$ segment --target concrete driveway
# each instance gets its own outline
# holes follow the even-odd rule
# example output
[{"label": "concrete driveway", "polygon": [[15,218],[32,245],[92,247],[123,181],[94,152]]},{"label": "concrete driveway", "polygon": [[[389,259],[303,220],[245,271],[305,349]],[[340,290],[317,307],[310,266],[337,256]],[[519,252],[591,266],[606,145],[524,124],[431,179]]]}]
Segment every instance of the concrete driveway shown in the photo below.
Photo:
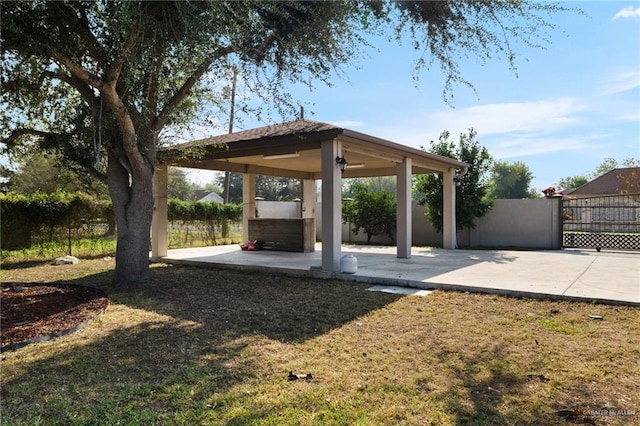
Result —
[{"label": "concrete driveway", "polygon": [[242,252],[238,245],[170,250],[167,257],[153,260],[171,263],[205,264],[259,271],[270,271],[298,275],[321,277],[333,277],[344,280],[427,289],[439,289],[489,293],[513,296],[634,305],[640,306],[640,252],[598,252],[589,250],[525,251],[495,250],[451,250],[413,247],[411,259],[397,259],[395,247],[345,245],[342,249],[343,254],[352,254],[359,260],[356,274],[327,274],[318,270],[321,264],[321,244],[317,244],[315,253],[296,253],[269,251]]}]

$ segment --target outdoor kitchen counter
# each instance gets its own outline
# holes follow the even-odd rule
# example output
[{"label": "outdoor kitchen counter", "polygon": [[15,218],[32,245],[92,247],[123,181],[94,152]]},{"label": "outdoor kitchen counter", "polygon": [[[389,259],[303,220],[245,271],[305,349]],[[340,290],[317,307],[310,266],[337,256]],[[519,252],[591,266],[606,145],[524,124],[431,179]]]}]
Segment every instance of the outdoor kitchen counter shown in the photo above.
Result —
[{"label": "outdoor kitchen counter", "polygon": [[268,249],[281,251],[304,252],[314,252],[316,236],[315,227],[315,219],[311,218],[257,218],[248,220],[248,236],[250,241],[258,241],[258,246],[264,249]]}]

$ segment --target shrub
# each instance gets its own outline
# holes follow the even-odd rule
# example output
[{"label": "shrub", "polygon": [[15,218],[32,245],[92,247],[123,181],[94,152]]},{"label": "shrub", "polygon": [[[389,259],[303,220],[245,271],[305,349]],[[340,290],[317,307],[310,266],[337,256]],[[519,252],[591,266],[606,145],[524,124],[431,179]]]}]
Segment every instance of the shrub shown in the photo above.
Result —
[{"label": "shrub", "polygon": [[344,223],[350,222],[353,227],[353,233],[357,235],[361,228],[367,236],[367,243],[370,243],[371,237],[375,235],[386,235],[394,241],[396,226],[396,200],[394,195],[387,191],[371,191],[365,184],[357,184],[353,190],[353,202],[343,203],[343,209],[342,213]]}]

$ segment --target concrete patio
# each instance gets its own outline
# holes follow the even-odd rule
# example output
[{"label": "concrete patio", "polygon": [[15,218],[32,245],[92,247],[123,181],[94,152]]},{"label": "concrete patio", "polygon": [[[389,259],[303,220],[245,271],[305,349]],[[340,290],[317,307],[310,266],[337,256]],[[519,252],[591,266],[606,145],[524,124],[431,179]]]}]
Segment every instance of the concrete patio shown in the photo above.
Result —
[{"label": "concrete patio", "polygon": [[600,252],[584,250],[526,251],[492,250],[451,250],[413,247],[410,259],[396,258],[396,247],[364,246],[346,245],[342,247],[342,255],[353,254],[359,260],[356,274],[328,273],[320,271],[322,244],[317,244],[314,253],[296,253],[272,251],[242,251],[238,245],[169,250],[166,257],[151,259],[160,262],[211,266],[283,273],[292,275],[328,278],[423,289],[438,289],[487,293],[513,296],[640,306],[640,252]]}]

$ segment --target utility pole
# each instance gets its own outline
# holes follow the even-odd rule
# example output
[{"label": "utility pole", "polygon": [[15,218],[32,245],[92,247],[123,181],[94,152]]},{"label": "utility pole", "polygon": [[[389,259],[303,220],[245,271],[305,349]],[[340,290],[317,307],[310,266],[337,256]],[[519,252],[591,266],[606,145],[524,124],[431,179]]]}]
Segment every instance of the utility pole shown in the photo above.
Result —
[{"label": "utility pole", "polygon": [[[233,133],[233,127],[235,111],[235,98],[237,75],[237,71],[234,66],[233,71],[231,94],[231,101],[230,116],[228,132],[229,134]],[[226,171],[225,173],[223,193],[223,199],[225,204],[229,202],[230,174],[230,172]]]}]

